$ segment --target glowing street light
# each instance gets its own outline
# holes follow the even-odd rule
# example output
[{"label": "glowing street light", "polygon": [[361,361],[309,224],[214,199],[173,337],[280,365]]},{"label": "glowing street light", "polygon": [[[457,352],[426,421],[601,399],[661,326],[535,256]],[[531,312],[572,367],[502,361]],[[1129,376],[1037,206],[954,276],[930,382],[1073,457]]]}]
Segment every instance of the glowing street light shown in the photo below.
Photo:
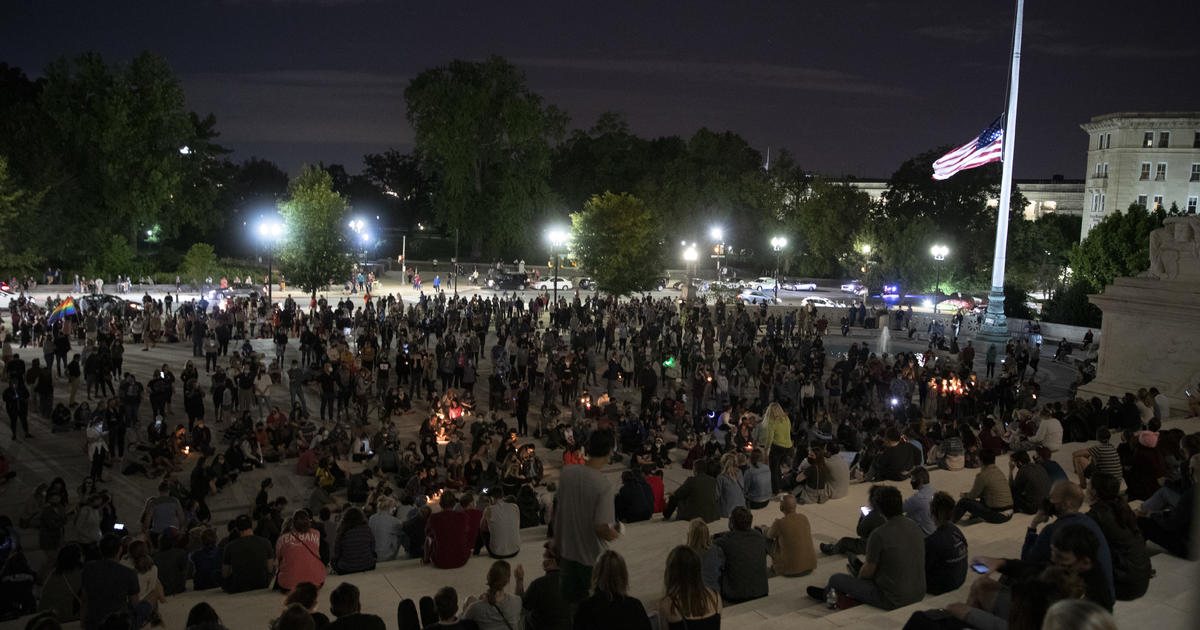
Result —
[{"label": "glowing street light", "polygon": [[725,253],[724,233],[722,227],[718,226],[714,226],[710,228],[710,236],[713,241],[717,243],[714,256],[716,263],[717,278],[720,279],[721,267],[721,259]]},{"label": "glowing street light", "polygon": [[770,244],[773,250],[776,254],[775,283],[774,293],[777,298],[780,283],[779,275],[781,252],[787,246],[788,240],[785,236],[775,236],[770,239]]},{"label": "glowing street light", "polygon": [[[931,247],[930,252],[935,261],[940,262],[944,261],[949,252],[949,248],[946,245],[936,244]],[[936,265],[935,295],[934,312],[937,313],[938,309],[940,294],[940,273],[941,265]]]},{"label": "glowing street light", "polygon": [[864,255],[869,255],[872,251],[872,246],[869,244],[864,244],[861,246],[861,250]]},{"label": "glowing street light", "polygon": [[556,331],[558,328],[558,309],[557,290],[560,278],[560,251],[569,240],[569,235],[567,231],[560,227],[553,227],[547,231],[546,236],[550,244],[554,257],[555,266],[554,277],[552,281],[553,289],[553,297],[554,309],[551,313]]},{"label": "glowing street light", "polygon": [[286,227],[281,221],[274,219],[264,219],[257,224],[257,231],[260,239],[264,241],[267,253],[268,267],[267,285],[268,291],[268,304],[270,309],[274,307],[273,298],[272,268],[273,262],[273,253],[274,247],[282,238],[286,232]]}]

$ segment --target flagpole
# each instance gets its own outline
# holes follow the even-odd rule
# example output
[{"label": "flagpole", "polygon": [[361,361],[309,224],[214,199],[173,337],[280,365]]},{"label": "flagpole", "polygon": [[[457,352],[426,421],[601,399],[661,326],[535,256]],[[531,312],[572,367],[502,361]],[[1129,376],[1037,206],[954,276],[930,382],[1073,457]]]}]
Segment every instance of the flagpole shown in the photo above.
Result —
[{"label": "flagpole", "polygon": [[1013,160],[1017,114],[1019,73],[1022,37],[1023,10],[1024,0],[1017,0],[1016,16],[1013,36],[1011,64],[1003,140],[1002,165],[1002,178],[998,210],[991,288],[987,310],[983,324],[975,339],[981,343],[1006,344],[1009,336],[1006,318],[1004,312],[1004,283],[1008,226],[1012,188]]}]

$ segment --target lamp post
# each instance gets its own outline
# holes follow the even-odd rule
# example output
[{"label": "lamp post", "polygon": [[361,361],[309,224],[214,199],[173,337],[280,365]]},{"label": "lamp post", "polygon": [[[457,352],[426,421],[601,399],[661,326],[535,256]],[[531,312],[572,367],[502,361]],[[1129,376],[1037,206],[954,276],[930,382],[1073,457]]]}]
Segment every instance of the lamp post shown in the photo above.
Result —
[{"label": "lamp post", "polygon": [[699,254],[693,242],[692,244],[684,249],[682,256],[686,264],[687,273],[685,275],[685,283],[683,289],[684,296],[690,301],[694,290],[693,283],[693,279],[695,272],[695,264],[699,257]]},{"label": "lamp post", "polygon": [[285,228],[284,224],[277,220],[271,219],[261,221],[258,225],[258,233],[265,243],[265,248],[267,252],[268,268],[267,284],[268,292],[268,300],[269,308],[273,308],[273,288],[272,277],[273,255],[273,247],[283,235],[285,232]]},{"label": "lamp post", "polygon": [[552,228],[547,234],[554,257],[555,268],[554,275],[552,279],[553,298],[554,310],[550,313],[556,330],[558,330],[558,322],[557,311],[558,307],[557,290],[559,282],[560,264],[560,248],[567,242],[568,238],[566,231],[560,228]]},{"label": "lamp post", "polygon": [[723,227],[715,226],[710,229],[710,237],[717,244],[714,255],[716,262],[717,279],[720,280],[721,270],[721,259],[725,253],[725,246],[723,238]]},{"label": "lamp post", "polygon": [[787,246],[787,238],[782,236],[771,237],[770,243],[772,248],[776,255],[776,266],[774,275],[775,281],[774,293],[776,298],[778,297],[779,283],[780,283],[779,276],[781,253],[783,249]]},{"label": "lamp post", "polygon": [[[936,262],[940,263],[944,261],[949,252],[949,248],[944,245],[936,244],[930,248],[930,252]],[[936,269],[934,312],[937,315],[940,293],[940,269],[941,265],[935,265]]]}]

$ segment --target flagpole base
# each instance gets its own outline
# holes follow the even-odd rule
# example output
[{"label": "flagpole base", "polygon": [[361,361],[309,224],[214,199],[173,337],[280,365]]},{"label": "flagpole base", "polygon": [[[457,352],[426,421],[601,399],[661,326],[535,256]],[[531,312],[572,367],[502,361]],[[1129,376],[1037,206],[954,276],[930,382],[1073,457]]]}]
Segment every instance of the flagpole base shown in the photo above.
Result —
[{"label": "flagpole base", "polygon": [[1004,311],[1004,296],[1002,288],[992,287],[989,296],[989,302],[980,331],[974,336],[978,347],[982,348],[984,344],[994,343],[1000,346],[1002,350],[1009,340],[1009,332]]}]

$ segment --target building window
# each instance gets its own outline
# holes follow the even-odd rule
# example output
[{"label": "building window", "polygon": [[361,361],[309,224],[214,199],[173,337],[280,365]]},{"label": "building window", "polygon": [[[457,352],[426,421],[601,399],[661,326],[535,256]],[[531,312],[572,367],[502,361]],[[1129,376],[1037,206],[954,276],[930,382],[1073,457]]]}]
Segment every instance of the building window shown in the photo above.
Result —
[{"label": "building window", "polygon": [[1158,148],[1169,148],[1169,142],[1170,132],[1159,132],[1158,141]]},{"label": "building window", "polygon": [[[1111,133],[1107,133],[1106,135],[1105,133],[1105,148],[1111,148],[1111,139],[1112,135]],[[1200,136],[1200,134],[1197,135]]]},{"label": "building window", "polygon": [[1196,214],[1200,200],[1197,196],[1192,196],[1187,198],[1187,214]]},{"label": "building window", "polygon": [[1091,209],[1093,213],[1097,212],[1099,208],[1099,197],[1098,193],[1093,192],[1092,196]]},{"label": "building window", "polygon": [[1148,180],[1150,177],[1151,167],[1151,163],[1147,162],[1141,163],[1140,171],[1139,180]]},{"label": "building window", "polygon": [[1108,168],[1109,164],[1108,163],[1104,163],[1101,177],[1107,178],[1108,176]]},{"label": "building window", "polygon": [[1189,181],[1192,182],[1196,182],[1200,181],[1200,163],[1193,163],[1191,166],[1191,171]]},{"label": "building window", "polygon": [[1147,195],[1137,195],[1137,205],[1142,206],[1140,207],[1147,208]]},{"label": "building window", "polygon": [[1104,134],[1098,134],[1097,149],[1100,150],[1104,149]]},{"label": "building window", "polygon": [[1162,195],[1155,195],[1153,198],[1153,208],[1151,209],[1157,210],[1163,208],[1163,199],[1164,199]]},{"label": "building window", "polygon": [[1158,163],[1156,168],[1155,177],[1155,181],[1165,181],[1167,172],[1167,163]]},{"label": "building window", "polygon": [[1105,210],[1106,200],[1106,195],[1105,193],[1101,193],[1100,198],[1100,210],[1102,214]]},{"label": "building window", "polygon": [[1147,148],[1151,148],[1154,146],[1153,141],[1153,132],[1148,131],[1144,132],[1143,147]]},{"label": "building window", "polygon": [[1200,148],[1200,131],[1194,132],[1193,148]]},{"label": "building window", "polygon": [[1095,177],[1100,177],[1102,168],[1102,164],[1098,162],[1095,166],[1094,178]]}]

